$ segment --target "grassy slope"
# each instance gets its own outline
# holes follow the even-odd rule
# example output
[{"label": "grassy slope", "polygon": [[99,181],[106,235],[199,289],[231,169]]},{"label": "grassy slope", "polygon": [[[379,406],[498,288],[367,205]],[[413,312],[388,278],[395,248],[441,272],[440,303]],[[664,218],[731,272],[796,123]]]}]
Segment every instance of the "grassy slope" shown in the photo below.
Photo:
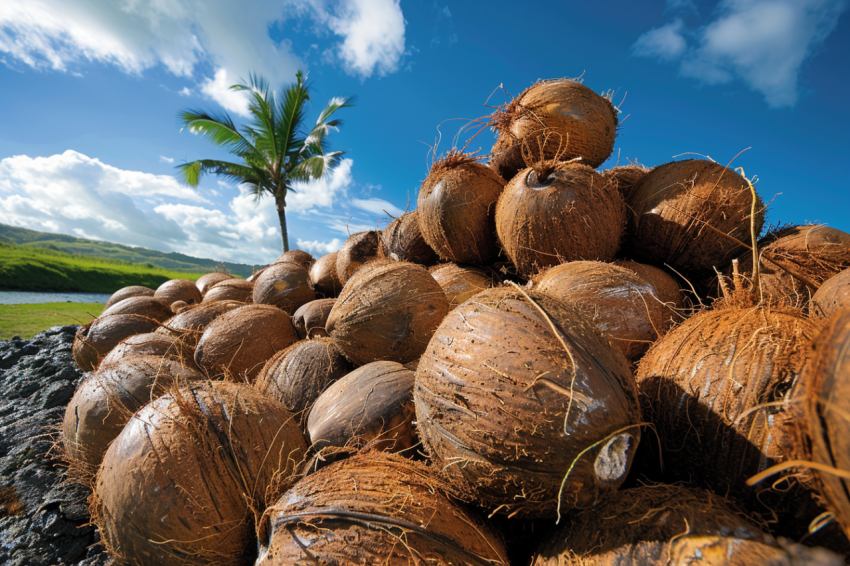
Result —
[{"label": "grassy slope", "polygon": [[43,304],[0,305],[0,340],[8,340],[14,335],[18,335],[22,338],[29,338],[42,331],[53,326],[75,324],[84,324],[90,321],[102,312],[104,305],[96,303],[92,304],[80,303],[47,303]]}]

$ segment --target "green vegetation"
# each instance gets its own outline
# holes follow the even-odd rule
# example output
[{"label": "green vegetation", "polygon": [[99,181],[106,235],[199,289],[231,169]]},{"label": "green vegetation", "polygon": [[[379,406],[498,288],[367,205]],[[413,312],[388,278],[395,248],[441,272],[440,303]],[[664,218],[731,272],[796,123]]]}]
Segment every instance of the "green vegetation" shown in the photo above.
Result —
[{"label": "green vegetation", "polygon": [[102,312],[104,305],[97,303],[46,303],[42,304],[0,305],[0,340],[7,340],[16,334],[25,339],[31,338],[37,333],[56,325],[86,324]]}]

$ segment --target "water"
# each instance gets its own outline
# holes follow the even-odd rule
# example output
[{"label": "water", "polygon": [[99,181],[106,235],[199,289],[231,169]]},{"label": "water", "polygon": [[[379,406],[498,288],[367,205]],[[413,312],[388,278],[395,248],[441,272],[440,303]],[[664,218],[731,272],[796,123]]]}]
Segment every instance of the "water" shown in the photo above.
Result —
[{"label": "water", "polygon": [[107,294],[87,293],[37,292],[7,291],[0,291],[0,304],[22,304],[67,302],[78,303],[106,303],[111,295]]}]

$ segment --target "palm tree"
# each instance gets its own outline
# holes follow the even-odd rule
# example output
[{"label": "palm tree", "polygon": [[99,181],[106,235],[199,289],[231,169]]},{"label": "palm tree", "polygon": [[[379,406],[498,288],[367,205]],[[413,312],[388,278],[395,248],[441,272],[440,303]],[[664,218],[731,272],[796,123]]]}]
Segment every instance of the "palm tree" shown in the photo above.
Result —
[{"label": "palm tree", "polygon": [[326,137],[328,133],[339,128],[342,121],[330,118],[338,109],[353,106],[354,98],[333,97],[322,112],[313,128],[308,131],[305,126],[306,105],[310,100],[310,87],[302,73],[298,70],[295,83],[284,88],[280,95],[270,92],[267,79],[251,74],[248,83],[233,85],[230,89],[250,91],[250,123],[239,130],[226,112],[220,115],[194,110],[183,111],[178,115],[186,128],[204,135],[217,146],[225,148],[240,159],[241,163],[209,159],[198,160],[177,166],[184,182],[195,188],[204,174],[210,173],[219,175],[246,186],[257,199],[267,194],[274,197],[279,218],[284,252],[289,251],[285,211],[287,193],[294,190],[291,184],[318,179],[333,170],[341,160],[343,151],[329,152]]}]

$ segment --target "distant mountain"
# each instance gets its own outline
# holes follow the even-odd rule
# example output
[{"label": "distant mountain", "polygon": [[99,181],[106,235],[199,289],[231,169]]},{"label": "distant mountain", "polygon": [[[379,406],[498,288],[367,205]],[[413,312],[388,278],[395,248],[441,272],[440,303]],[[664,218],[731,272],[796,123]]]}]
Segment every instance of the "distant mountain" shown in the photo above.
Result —
[{"label": "distant mountain", "polygon": [[179,253],[168,253],[107,242],[91,240],[58,234],[41,232],[7,225],[0,223],[0,242],[55,250],[67,253],[135,264],[149,264],[170,270],[200,273],[204,273],[219,269],[224,265],[228,272],[243,277],[248,277],[254,272],[253,266],[244,264],[214,261],[209,259],[197,258]]}]

